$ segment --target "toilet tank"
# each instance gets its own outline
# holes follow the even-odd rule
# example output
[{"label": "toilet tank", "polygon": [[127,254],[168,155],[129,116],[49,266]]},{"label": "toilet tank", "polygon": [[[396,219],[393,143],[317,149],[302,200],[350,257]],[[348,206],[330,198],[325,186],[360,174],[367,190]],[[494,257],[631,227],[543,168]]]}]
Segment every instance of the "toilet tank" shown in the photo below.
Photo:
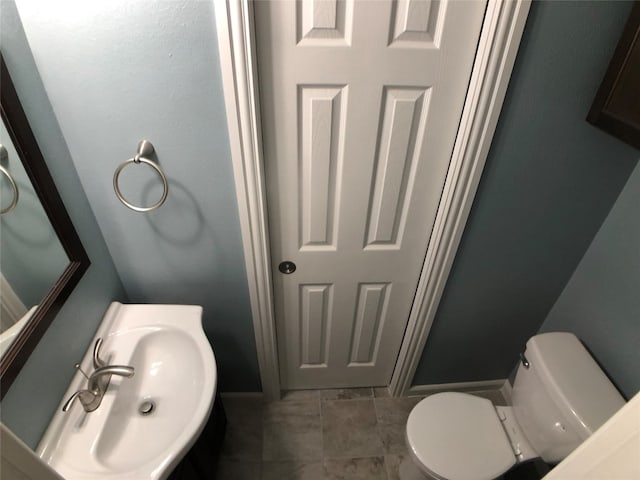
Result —
[{"label": "toilet tank", "polygon": [[624,405],[625,401],[575,335],[565,332],[552,332],[534,336],[527,343],[524,355],[528,363],[527,369],[522,361],[517,372],[513,390],[513,409],[517,420],[529,442],[543,460],[549,463],[556,463],[563,459]]}]

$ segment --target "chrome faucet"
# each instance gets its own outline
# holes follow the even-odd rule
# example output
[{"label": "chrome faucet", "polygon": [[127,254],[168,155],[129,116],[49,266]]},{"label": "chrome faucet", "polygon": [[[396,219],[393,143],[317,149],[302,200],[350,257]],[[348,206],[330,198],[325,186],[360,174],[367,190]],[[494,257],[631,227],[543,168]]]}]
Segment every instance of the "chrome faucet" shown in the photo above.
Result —
[{"label": "chrome faucet", "polygon": [[[98,338],[94,347],[93,358],[93,362],[95,370],[88,377],[81,371],[88,381],[87,389],[83,389],[75,392],[65,403],[62,409],[64,413],[69,410],[76,398],[78,398],[86,412],[92,412],[98,408],[108,387],[112,374],[129,378],[134,375],[134,368],[130,366],[118,365],[108,365],[99,357],[99,353],[102,343],[102,338]],[[79,369],[79,364],[75,366]]]}]

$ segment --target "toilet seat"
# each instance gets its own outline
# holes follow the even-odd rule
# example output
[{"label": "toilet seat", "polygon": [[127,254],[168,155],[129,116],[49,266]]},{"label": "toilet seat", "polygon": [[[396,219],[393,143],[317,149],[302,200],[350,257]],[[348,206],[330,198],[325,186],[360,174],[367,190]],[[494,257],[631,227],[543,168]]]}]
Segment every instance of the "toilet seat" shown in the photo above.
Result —
[{"label": "toilet seat", "polygon": [[489,480],[497,477],[505,472],[516,463],[516,457],[512,449],[510,442],[493,405],[489,400],[467,394],[454,392],[446,392],[429,396],[417,404],[409,415],[406,433],[410,453],[421,467],[430,475],[450,480]]}]

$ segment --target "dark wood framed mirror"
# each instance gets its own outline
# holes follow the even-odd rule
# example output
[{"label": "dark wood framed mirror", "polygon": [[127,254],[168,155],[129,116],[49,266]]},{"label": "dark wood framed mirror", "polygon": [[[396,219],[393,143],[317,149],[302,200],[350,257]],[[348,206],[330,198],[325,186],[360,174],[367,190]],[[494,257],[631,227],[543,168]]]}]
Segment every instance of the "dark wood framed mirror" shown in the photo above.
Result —
[{"label": "dark wood framed mirror", "polygon": [[58,192],[21,104],[4,59],[0,53],[0,91],[1,117],[9,137],[45,213],[68,259],[68,264],[59,277],[53,283],[25,324],[9,345],[0,361],[0,398],[3,397],[66,300],[90,264],[89,259]]},{"label": "dark wood framed mirror", "polygon": [[630,145],[640,149],[640,1],[636,1],[632,9],[620,39],[587,117],[587,121]]}]

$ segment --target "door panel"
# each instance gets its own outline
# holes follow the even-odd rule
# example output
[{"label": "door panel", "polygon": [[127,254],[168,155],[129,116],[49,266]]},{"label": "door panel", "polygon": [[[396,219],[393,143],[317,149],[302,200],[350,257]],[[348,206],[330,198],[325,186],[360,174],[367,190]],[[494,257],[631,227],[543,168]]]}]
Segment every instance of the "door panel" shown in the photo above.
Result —
[{"label": "door panel", "polygon": [[287,259],[296,263],[298,269],[290,275],[273,272],[279,355],[283,387],[292,388],[386,385],[390,378],[402,339],[453,149],[486,3],[479,1],[293,1],[255,2],[256,33],[269,216],[273,265]]},{"label": "door panel", "polygon": [[400,248],[402,235],[404,228],[418,161],[418,155],[421,149],[420,141],[424,136],[424,130],[428,108],[429,90],[418,88],[384,88],[380,130],[378,136],[378,146],[375,156],[376,160],[371,202],[369,208],[366,248],[377,248],[395,249]]},{"label": "door panel", "polygon": [[336,184],[338,172],[342,170],[342,153],[344,142],[342,136],[345,113],[345,95],[342,87],[327,88],[308,86],[300,86],[299,91],[301,112],[299,137],[301,172],[300,176],[301,208],[300,243],[303,249],[310,246],[312,251],[321,246],[335,250],[336,246],[337,194],[340,190]]}]

